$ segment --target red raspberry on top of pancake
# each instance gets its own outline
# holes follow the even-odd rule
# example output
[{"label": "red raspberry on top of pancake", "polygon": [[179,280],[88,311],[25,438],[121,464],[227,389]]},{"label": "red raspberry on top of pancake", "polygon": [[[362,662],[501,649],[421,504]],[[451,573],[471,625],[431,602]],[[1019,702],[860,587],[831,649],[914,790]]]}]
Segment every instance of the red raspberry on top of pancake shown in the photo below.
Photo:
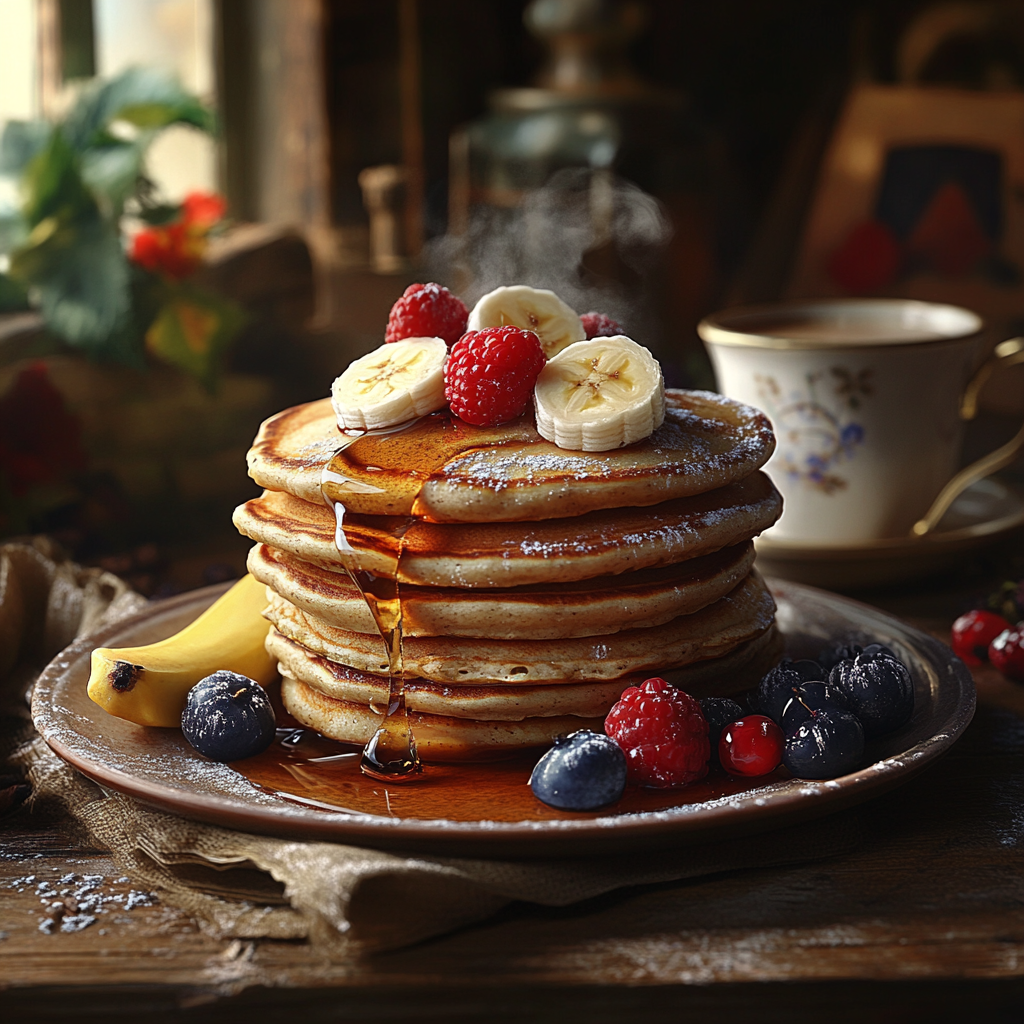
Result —
[{"label": "red raspberry on top of pancake", "polygon": [[440,337],[451,347],[466,330],[468,311],[463,302],[446,288],[436,283],[418,284],[411,284],[394,304],[390,312],[385,335],[385,342],[394,342],[408,338],[421,337]]}]

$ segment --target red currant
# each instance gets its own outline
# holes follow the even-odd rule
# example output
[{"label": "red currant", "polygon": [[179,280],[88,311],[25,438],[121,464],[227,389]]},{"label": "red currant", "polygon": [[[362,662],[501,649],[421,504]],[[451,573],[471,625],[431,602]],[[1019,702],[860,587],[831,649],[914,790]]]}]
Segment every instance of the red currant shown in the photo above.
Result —
[{"label": "red currant", "polygon": [[750,777],[765,775],[775,770],[781,763],[785,744],[784,734],[777,724],[765,716],[750,715],[724,726],[719,743],[719,756],[723,767],[732,774]]},{"label": "red currant", "polygon": [[1009,679],[1019,682],[1024,682],[1024,622],[1016,626],[1005,629],[990,643],[988,651],[989,658],[994,667]]},{"label": "red currant", "polygon": [[955,654],[963,660],[966,664],[976,666],[989,657],[988,650],[991,643],[1003,631],[1011,628],[1011,624],[1003,616],[991,611],[976,608],[962,615],[953,623],[951,633],[951,645]]}]

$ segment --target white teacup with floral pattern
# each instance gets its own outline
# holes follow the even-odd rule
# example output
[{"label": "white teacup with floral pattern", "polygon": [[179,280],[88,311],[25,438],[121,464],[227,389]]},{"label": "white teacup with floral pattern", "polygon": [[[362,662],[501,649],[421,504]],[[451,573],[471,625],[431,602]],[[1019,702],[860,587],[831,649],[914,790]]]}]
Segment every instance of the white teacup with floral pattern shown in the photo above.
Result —
[{"label": "white teacup with floral pattern", "polygon": [[1024,361],[1024,339],[1014,338],[997,347],[995,355],[974,374],[983,323],[977,314],[954,306],[899,299],[815,300],[725,311],[708,317],[697,327],[712,360],[721,392],[767,412],[776,432],[777,448],[766,468],[784,498],[784,514],[770,532],[773,538],[810,545],[843,545],[881,538],[927,534],[963,488],[1009,463],[1024,445],[1024,428],[1013,441],[958,473],[964,421],[974,416],[978,390],[996,365]]}]

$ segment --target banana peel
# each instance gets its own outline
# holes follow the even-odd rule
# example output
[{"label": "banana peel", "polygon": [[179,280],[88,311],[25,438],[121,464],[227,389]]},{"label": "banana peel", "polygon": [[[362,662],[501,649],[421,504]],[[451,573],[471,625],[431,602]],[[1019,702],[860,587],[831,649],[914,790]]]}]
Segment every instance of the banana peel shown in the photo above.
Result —
[{"label": "banana peel", "polygon": [[265,586],[247,574],[187,627],[167,639],[145,646],[122,648],[96,648],[92,654],[88,696],[111,715],[145,726],[179,727],[189,689],[209,674],[224,669],[243,674],[265,686],[276,677],[276,661],[266,652],[265,641],[270,625],[261,613],[266,606]]}]

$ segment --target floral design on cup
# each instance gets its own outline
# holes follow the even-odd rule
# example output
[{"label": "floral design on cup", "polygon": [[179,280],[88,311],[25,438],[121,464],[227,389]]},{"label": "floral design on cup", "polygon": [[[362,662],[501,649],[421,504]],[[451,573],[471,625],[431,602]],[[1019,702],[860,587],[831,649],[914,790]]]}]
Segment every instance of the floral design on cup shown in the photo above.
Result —
[{"label": "floral design on cup", "polygon": [[847,480],[834,470],[837,465],[854,457],[865,436],[864,426],[847,415],[858,410],[873,393],[871,368],[854,371],[834,365],[830,368],[831,380],[822,372],[805,374],[806,391],[794,391],[785,396],[773,375],[755,375],[759,396],[771,419],[780,445],[778,456],[787,476],[829,495],[847,487]]}]

